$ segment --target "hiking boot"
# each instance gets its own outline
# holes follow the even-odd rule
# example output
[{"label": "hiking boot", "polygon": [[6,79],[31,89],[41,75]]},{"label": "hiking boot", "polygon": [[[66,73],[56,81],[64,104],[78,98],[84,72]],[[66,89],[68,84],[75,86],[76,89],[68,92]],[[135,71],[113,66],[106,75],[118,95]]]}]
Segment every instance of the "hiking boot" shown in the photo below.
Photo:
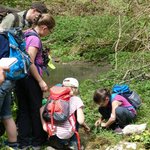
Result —
[{"label": "hiking boot", "polygon": [[4,141],[4,145],[5,144],[7,149],[12,150],[18,150],[19,148],[18,149],[19,144],[16,142],[12,142]]}]

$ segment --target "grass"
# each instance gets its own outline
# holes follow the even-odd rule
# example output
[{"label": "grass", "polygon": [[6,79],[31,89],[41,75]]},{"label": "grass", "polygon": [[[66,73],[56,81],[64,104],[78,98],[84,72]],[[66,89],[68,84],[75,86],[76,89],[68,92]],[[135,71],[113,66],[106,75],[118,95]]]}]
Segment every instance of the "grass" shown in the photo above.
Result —
[{"label": "grass", "polygon": [[[134,14],[135,8],[141,9],[139,3],[137,8],[133,6],[137,5],[134,2],[129,4],[121,0],[97,1],[97,3],[93,3],[85,1],[83,5],[80,4],[73,1],[66,1],[60,0],[57,2],[59,5],[58,9],[55,7],[55,12],[62,10],[55,16],[56,22],[56,27],[53,33],[48,37],[43,39],[45,45],[51,47],[52,56],[60,58],[61,62],[66,62],[76,60],[86,60],[95,62],[101,65],[101,61],[106,61],[111,64],[112,70],[104,74],[101,73],[97,79],[90,80],[88,79],[82,82],[80,88],[81,96],[85,105],[85,113],[86,121],[92,129],[88,142],[93,142],[93,147],[100,148],[103,142],[97,143],[102,139],[107,142],[103,145],[117,144],[119,140],[129,140],[128,137],[119,136],[109,131],[98,129],[94,127],[94,123],[99,116],[96,105],[93,102],[91,98],[96,88],[107,87],[111,89],[114,84],[133,78],[142,73],[149,74],[149,68],[144,66],[148,64],[150,56],[148,46],[149,40],[148,36],[149,32],[148,18],[146,12],[139,15],[140,11]],[[126,81],[130,86],[132,90],[135,90],[141,97],[143,101],[143,105],[138,111],[138,115],[135,123],[138,124],[146,122],[149,130],[150,126],[150,122],[149,118],[150,110],[150,103],[149,99],[150,81],[146,76],[141,76],[130,81]],[[119,25],[118,16],[121,15],[121,36],[117,50],[117,60],[115,60],[115,44],[118,39]],[[12,2],[6,1],[6,5],[8,4],[14,6],[18,5],[18,1]],[[54,0],[49,1],[52,10],[56,1]],[[149,145],[150,143],[146,138],[142,143],[143,145],[148,141]],[[123,79],[128,70],[131,72]],[[0,140],[4,140],[7,137],[3,136]],[[16,105],[13,109],[15,116]],[[117,63],[117,70],[113,69]],[[75,5],[78,6],[79,9],[75,9]],[[91,14],[93,10],[95,14]],[[87,143],[86,138],[84,143]],[[65,13],[62,14],[63,10]]]},{"label": "grass", "polygon": [[[78,16],[70,17],[72,16],[67,16],[61,17],[63,16],[57,16],[56,19],[56,27],[53,33],[48,39],[48,40],[53,42],[52,43],[51,47],[53,56],[58,57],[62,57],[60,58],[64,61],[70,61],[76,59],[83,59],[92,60],[92,58],[97,59],[98,54],[100,57],[99,59],[105,56],[106,56],[107,53],[111,53],[111,48],[115,34],[112,34],[112,30],[110,30],[110,26],[115,22],[115,18],[112,16],[104,15],[106,16],[90,16],[82,17]],[[103,47],[106,45],[105,49]],[[70,55],[70,57],[67,56]]]},{"label": "grass", "polygon": [[[106,138],[108,143],[111,143],[111,145],[116,144],[120,141],[124,140],[127,141],[131,141],[131,139],[127,136],[118,136],[110,131],[106,131],[106,130],[102,131],[101,128],[95,129],[94,124],[97,119],[100,115],[98,112],[98,106],[92,102],[92,96],[94,92],[97,88],[103,88],[105,87],[111,89],[113,85],[121,82],[127,80],[131,79],[131,78],[130,74],[126,76],[126,80],[123,80],[123,76],[125,75],[126,71],[130,69],[133,78],[137,75],[141,74],[141,73],[145,72],[145,74],[149,73],[149,67],[144,68],[140,68],[140,67],[144,66],[141,64],[143,57],[145,62],[149,63],[149,54],[147,53],[139,52],[135,54],[136,53],[128,52],[120,52],[118,55],[118,69],[116,70],[113,69],[105,74],[100,74],[97,80],[85,80],[81,85],[81,94],[82,98],[84,101],[85,105],[85,109],[86,121],[91,127],[93,135],[96,135],[95,140],[99,137],[104,138]],[[137,92],[140,96],[143,102],[142,106],[137,110],[137,117],[134,123],[137,124],[147,123],[147,132],[149,133],[150,125],[149,115],[150,113],[150,106],[149,95],[150,83],[149,78],[145,78],[143,75],[142,77],[136,78],[130,81],[127,81],[124,83],[129,84],[131,90],[133,90]],[[147,147],[148,144],[150,144],[148,138],[149,138],[149,134],[146,134],[146,138],[145,135],[142,134],[138,136],[140,136],[140,141],[136,140],[136,135],[133,135],[132,140],[134,142],[139,142],[141,145],[141,147]],[[114,57],[111,53],[110,55],[112,66],[114,66],[114,62],[113,57]]]}]

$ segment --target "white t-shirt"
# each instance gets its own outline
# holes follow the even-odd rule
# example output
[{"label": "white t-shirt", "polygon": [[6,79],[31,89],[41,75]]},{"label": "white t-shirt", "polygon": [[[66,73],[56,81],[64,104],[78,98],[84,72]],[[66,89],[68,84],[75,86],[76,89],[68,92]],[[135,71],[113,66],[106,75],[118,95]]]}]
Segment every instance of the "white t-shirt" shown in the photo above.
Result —
[{"label": "white t-shirt", "polygon": [[[70,120],[72,123],[73,125],[74,121],[72,122],[71,119],[72,121],[72,117],[70,117],[69,120],[65,121],[65,122],[60,124],[55,127],[56,128],[55,130],[55,134],[58,138],[63,139],[69,139],[74,133],[72,129],[72,125],[70,124]],[[84,106],[84,105],[80,97],[76,96],[72,96],[70,99],[70,116],[75,113],[76,110]],[[51,124],[49,124],[50,129],[51,128]]]}]

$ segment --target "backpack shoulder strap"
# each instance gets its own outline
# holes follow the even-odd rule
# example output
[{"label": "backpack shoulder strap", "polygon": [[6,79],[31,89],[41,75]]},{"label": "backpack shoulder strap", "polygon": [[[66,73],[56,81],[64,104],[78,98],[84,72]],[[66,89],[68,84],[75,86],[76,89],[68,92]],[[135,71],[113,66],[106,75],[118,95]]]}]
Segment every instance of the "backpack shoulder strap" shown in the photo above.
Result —
[{"label": "backpack shoulder strap", "polygon": [[115,93],[111,94],[110,102],[111,100],[111,103],[114,99],[117,94],[118,96],[118,93]]},{"label": "backpack shoulder strap", "polygon": [[0,32],[0,35],[4,36],[7,40],[8,39],[8,35],[6,31],[2,31],[4,32]]},{"label": "backpack shoulder strap", "polygon": [[39,37],[39,36],[36,32],[32,31],[28,32],[24,34],[26,36],[24,37],[34,36]]},{"label": "backpack shoulder strap", "polygon": [[13,14],[15,19],[14,18],[14,22],[13,27],[18,27],[19,25],[19,15],[16,13],[11,13]]},{"label": "backpack shoulder strap", "polygon": [[72,129],[76,136],[78,145],[78,150],[80,150],[81,146],[80,141],[80,137],[78,132],[76,128],[76,123],[77,123],[75,115],[75,113],[74,113],[68,118],[70,119],[68,119],[70,124],[72,127]]},{"label": "backpack shoulder strap", "polygon": [[7,32],[0,32],[0,58],[5,57],[9,57],[9,52],[10,54],[9,47],[9,43],[8,36]]},{"label": "backpack shoulder strap", "polygon": [[[25,37],[34,36],[38,37],[40,39],[39,35],[35,32],[33,31],[35,30],[28,32],[24,34]],[[43,46],[41,40],[40,42],[40,46],[41,44],[40,48],[41,52],[43,48],[42,49]]]}]

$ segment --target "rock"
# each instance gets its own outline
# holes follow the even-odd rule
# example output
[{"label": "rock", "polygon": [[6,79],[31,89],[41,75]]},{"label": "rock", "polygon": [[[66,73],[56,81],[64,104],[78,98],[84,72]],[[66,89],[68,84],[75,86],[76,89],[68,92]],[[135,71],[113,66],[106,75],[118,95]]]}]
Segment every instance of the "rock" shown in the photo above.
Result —
[{"label": "rock", "polygon": [[136,150],[137,148],[137,144],[136,143],[126,142],[119,142],[117,145],[112,147],[113,146],[109,146],[108,148],[105,149],[108,150]]},{"label": "rock", "polygon": [[143,132],[146,128],[147,124],[145,123],[146,124],[141,124],[139,125],[133,124],[125,126],[122,130],[123,134],[125,135],[129,135],[135,133],[137,133],[138,134]]}]

